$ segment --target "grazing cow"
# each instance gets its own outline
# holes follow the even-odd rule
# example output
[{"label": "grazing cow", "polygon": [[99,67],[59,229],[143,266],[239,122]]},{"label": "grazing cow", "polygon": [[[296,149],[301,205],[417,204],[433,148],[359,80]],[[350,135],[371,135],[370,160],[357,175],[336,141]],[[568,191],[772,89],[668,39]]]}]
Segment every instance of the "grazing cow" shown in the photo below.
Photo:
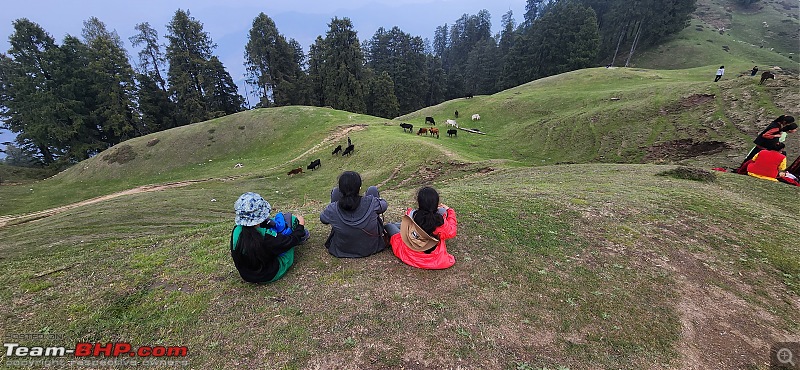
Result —
[{"label": "grazing cow", "polygon": [[473,114],[471,118],[472,118],[473,122],[474,121],[480,120],[480,115],[478,114]]},{"label": "grazing cow", "polygon": [[774,79],[775,77],[776,76],[772,73],[768,71],[762,73],[760,84],[762,84],[768,79]]},{"label": "grazing cow", "polygon": [[469,99],[472,98],[473,98],[473,94],[474,93],[470,92],[466,94],[465,98]]},{"label": "grazing cow", "polygon": [[427,116],[429,117],[425,117],[425,122],[426,124],[429,123],[433,125],[436,125],[435,121],[433,117]]},{"label": "grazing cow", "polygon": [[403,128],[404,133],[407,128],[411,134],[413,131],[413,125],[408,123],[401,123],[400,126],[400,127]]},{"label": "grazing cow", "polygon": [[435,136],[434,135],[438,138],[439,138],[439,130],[440,129],[431,127],[432,128],[428,128],[428,131],[431,136]]},{"label": "grazing cow", "polygon": [[307,167],[308,170],[312,170],[312,171],[321,166],[321,163],[320,159],[315,159],[317,160],[312,161]]},{"label": "grazing cow", "polygon": [[458,110],[457,109],[454,113],[455,118],[458,118],[459,114]]},{"label": "grazing cow", "polygon": [[342,156],[351,155],[354,150],[354,144],[353,146],[352,144],[347,146],[342,154]]},{"label": "grazing cow", "polygon": [[297,174],[302,174],[303,172],[302,168],[300,167],[293,169],[287,173],[287,176],[289,176]]},{"label": "grazing cow", "polygon": [[417,133],[417,135],[426,134],[428,133],[428,129],[426,128],[420,128]]},{"label": "grazing cow", "polygon": [[338,145],[334,150],[332,153],[332,155],[336,155],[336,154],[341,152],[342,150],[342,146],[340,145]]},{"label": "grazing cow", "polygon": [[457,129],[451,129],[447,130],[448,137],[456,136],[457,138]]},{"label": "grazing cow", "polygon": [[457,129],[458,125],[457,122],[454,120],[448,120],[450,119],[446,120],[446,124],[450,126],[456,127]]}]

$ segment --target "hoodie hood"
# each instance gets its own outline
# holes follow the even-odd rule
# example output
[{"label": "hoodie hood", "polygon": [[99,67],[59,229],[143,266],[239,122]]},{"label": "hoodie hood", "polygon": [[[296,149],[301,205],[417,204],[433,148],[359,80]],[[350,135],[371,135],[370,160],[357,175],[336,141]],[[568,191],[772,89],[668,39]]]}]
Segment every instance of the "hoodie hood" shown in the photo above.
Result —
[{"label": "hoodie hood", "polygon": [[338,215],[345,225],[357,228],[364,228],[371,220],[370,216],[374,216],[374,212],[375,208],[372,203],[378,200],[371,196],[362,196],[360,206],[353,212],[343,211],[337,204],[335,208]]}]

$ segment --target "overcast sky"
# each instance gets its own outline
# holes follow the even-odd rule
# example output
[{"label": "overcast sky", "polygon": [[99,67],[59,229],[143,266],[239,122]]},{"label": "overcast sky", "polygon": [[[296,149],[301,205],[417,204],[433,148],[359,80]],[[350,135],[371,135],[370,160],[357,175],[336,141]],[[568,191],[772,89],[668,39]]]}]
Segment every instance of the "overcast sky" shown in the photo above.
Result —
[{"label": "overcast sky", "polygon": [[[165,43],[166,25],[178,9],[188,10],[193,18],[200,22],[217,47],[214,51],[241,89],[245,69],[243,65],[244,48],[253,20],[261,11],[273,19],[280,33],[299,42],[306,52],[317,36],[324,36],[332,17],[350,18],[361,42],[372,37],[379,27],[390,29],[395,26],[409,34],[432,40],[436,27],[445,24],[451,25],[463,14],[475,15],[482,9],[488,10],[491,16],[493,34],[499,32],[502,15],[511,10],[517,23],[521,22],[526,0],[318,0],[135,0],[11,0],[3,2],[0,13],[0,52],[6,53],[10,46],[7,40],[13,31],[12,21],[21,18],[26,18],[38,24],[61,44],[66,34],[80,37],[84,21],[93,16],[101,20],[109,30],[115,30],[121,37],[130,55],[134,56],[138,51],[131,47],[129,37],[136,33],[134,26],[139,23],[147,22],[158,31],[161,42]],[[0,132],[0,143],[14,138],[7,132]]]}]

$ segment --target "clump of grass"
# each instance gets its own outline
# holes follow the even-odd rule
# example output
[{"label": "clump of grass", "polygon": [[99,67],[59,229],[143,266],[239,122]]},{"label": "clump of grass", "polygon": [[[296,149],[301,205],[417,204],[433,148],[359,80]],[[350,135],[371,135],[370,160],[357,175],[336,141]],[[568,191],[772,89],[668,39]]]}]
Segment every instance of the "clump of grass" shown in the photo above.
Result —
[{"label": "clump of grass", "polygon": [[126,145],[121,145],[108,154],[101,158],[109,163],[119,162],[117,163],[123,164],[131,161],[136,158],[137,154],[133,147],[129,145],[125,144]]},{"label": "clump of grass", "polygon": [[672,177],[678,179],[683,179],[708,183],[716,181],[716,175],[712,172],[707,170],[696,168],[689,167],[685,167],[681,166],[670,170],[659,173],[656,175],[663,176],[667,176]]}]

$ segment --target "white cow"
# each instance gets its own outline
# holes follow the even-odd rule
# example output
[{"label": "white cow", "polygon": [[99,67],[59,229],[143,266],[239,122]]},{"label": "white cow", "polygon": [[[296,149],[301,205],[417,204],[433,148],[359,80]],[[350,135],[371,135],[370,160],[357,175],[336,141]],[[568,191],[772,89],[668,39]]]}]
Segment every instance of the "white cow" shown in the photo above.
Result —
[{"label": "white cow", "polygon": [[454,127],[458,128],[458,125],[456,121],[454,120],[448,119],[447,121],[446,119],[446,124]]},{"label": "white cow", "polygon": [[472,120],[475,121],[480,120],[480,115],[478,114],[473,114],[472,116]]}]

